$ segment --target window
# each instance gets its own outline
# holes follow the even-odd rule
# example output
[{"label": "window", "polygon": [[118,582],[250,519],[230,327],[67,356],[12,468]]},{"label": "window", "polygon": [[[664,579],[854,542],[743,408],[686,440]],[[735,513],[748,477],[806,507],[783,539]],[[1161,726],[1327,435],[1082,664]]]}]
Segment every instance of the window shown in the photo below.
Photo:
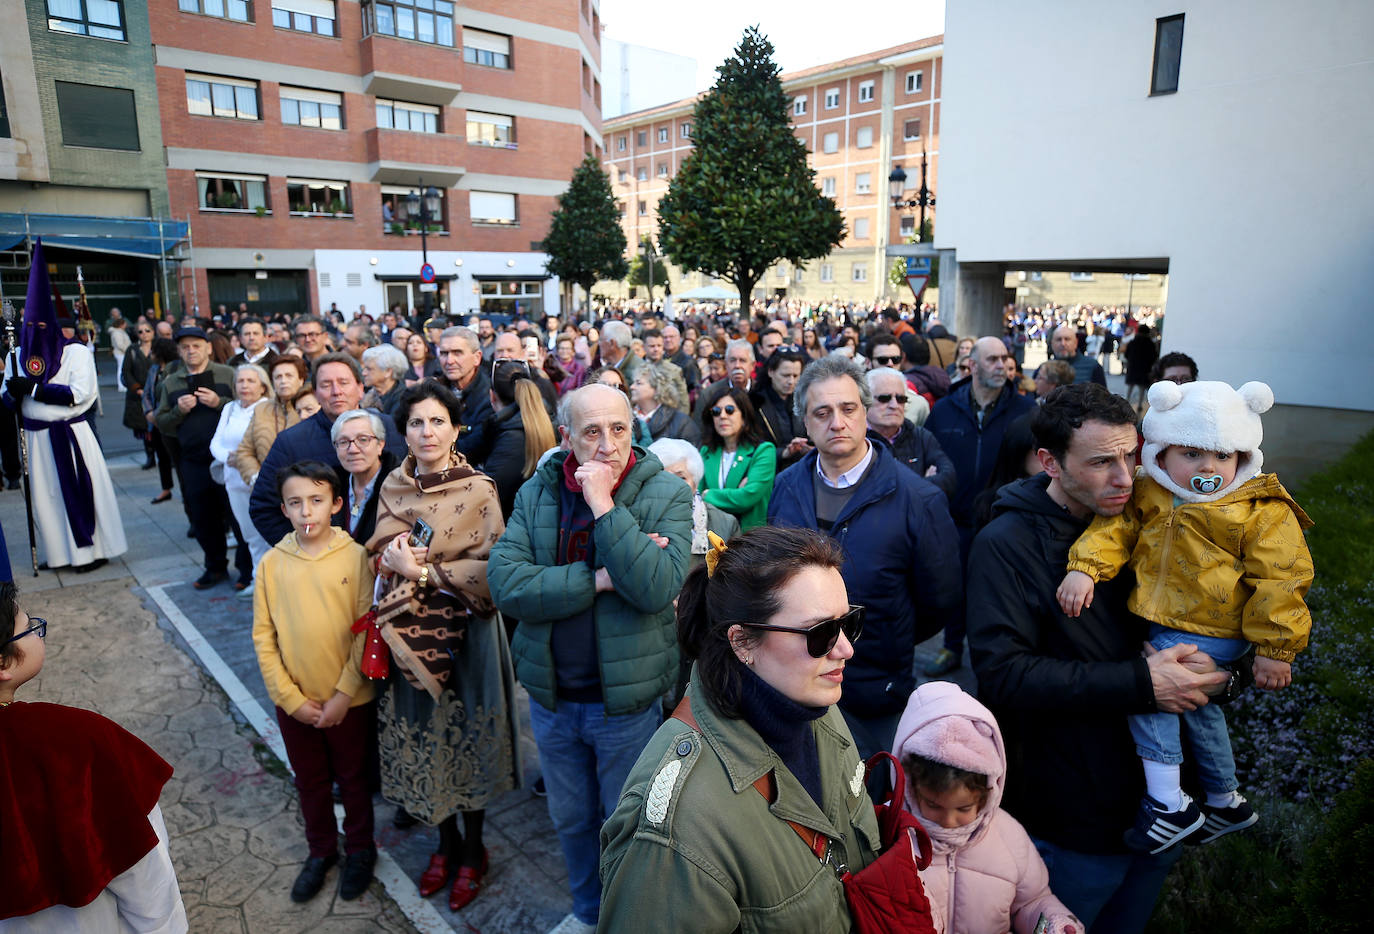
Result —
[{"label": "window", "polygon": [[[419,209],[412,215],[409,204],[408,197],[412,191],[419,193],[419,188],[411,186],[381,185],[382,215],[385,233],[402,234],[407,230],[418,231],[422,222],[422,215]],[[437,189],[441,201],[437,216],[431,215],[428,219],[427,231],[432,233],[447,230],[447,203],[446,192],[442,189]]]},{"label": "window", "polygon": [[668,175],[668,165],[665,163],[659,163],[657,167],[657,177],[662,178],[666,178]]},{"label": "window", "polygon": [[[388,0],[381,2],[374,0],[362,0],[364,35],[379,34],[450,47],[455,45],[454,18],[454,3],[449,0]],[[467,30],[464,31],[465,60],[472,61],[467,56]]]},{"label": "window", "polygon": [[627,150],[627,137],[623,135],[617,138],[617,152],[623,152]]},{"label": "window", "polygon": [[819,268],[819,280],[824,283],[833,282],[834,274],[833,264],[829,263],[822,263]]},{"label": "window", "polygon": [[289,207],[290,213],[324,215],[331,214],[352,216],[352,208],[348,182],[340,181],[293,178],[288,177],[286,181]]},{"label": "window", "polygon": [[903,239],[907,239],[913,236],[915,232],[915,220],[914,216],[901,216],[899,224],[899,234]]},{"label": "window", "polygon": [[824,97],[824,105],[825,109],[829,110],[838,108],[840,99],[840,92],[838,88],[826,90]]},{"label": "window", "polygon": [[799,284],[803,282],[804,276],[804,270],[800,267],[795,267],[793,275],[793,279],[794,283]]},{"label": "window", "polygon": [[1071,281],[1080,282],[1089,282],[1094,281],[1094,275],[1090,272],[1070,272],[1069,277]]},{"label": "window", "polygon": [[823,153],[830,154],[836,153],[838,149],[839,136],[838,132],[830,132],[823,135],[822,148]]},{"label": "window", "polygon": [[462,31],[465,62],[491,67],[505,69],[511,69],[511,40],[508,36],[465,28]]},{"label": "window", "polygon": [[197,74],[188,72],[186,78],[188,112],[192,114],[250,120],[259,120],[258,97],[258,87],[256,82]]},{"label": "window", "polygon": [[636,134],[636,148],[642,148],[647,146],[647,130],[639,130]]},{"label": "window", "polygon": [[834,177],[826,177],[822,179],[822,195],[834,197],[836,191],[836,183]]},{"label": "window", "polygon": [[905,77],[906,89],[906,93],[910,94],[922,92],[923,82],[923,72],[919,71],[907,73]]},{"label": "window", "polygon": [[873,144],[873,128],[870,126],[857,127],[855,139],[855,144],[857,148],[871,148]]},{"label": "window", "polygon": [[623,220],[626,215],[626,207],[623,201],[616,202],[616,206],[619,217]]},{"label": "window", "polygon": [[691,137],[692,124],[689,122],[680,123],[680,139],[690,139]]},{"label": "window", "polygon": [[413,132],[440,133],[440,109],[435,106],[390,100],[378,98],[376,102],[377,127]]},{"label": "window", "polygon": [[871,172],[861,172],[856,175],[855,186],[855,190],[857,194],[867,194],[871,193]]},{"label": "window", "polygon": [[874,80],[860,82],[858,89],[859,97],[859,102],[871,102],[874,98]]},{"label": "window", "polygon": [[197,172],[198,202],[201,211],[224,211],[253,212],[261,208],[265,214],[267,207],[267,177],[259,175],[241,175],[204,172]]},{"label": "window", "polygon": [[618,181],[621,183],[626,183],[628,179],[628,173],[624,169],[618,170]]},{"label": "window", "polygon": [[647,216],[647,203],[643,200],[639,200],[637,204],[639,216]]},{"label": "window", "polygon": [[1157,19],[1150,95],[1161,95],[1177,92],[1180,67],[1184,20],[1184,13]]},{"label": "window", "polygon": [[648,175],[647,167],[641,166],[636,169],[636,180],[642,182],[647,181]]},{"label": "window", "polygon": [[337,130],[343,129],[342,97],[339,93],[284,86],[280,88],[281,119],[283,124]]},{"label": "window", "polygon": [[55,81],[63,145],[67,146],[132,151],[140,151],[140,147],[134,91],[127,89]]},{"label": "window", "polygon": [[47,0],[49,30],[123,41],[126,37],[122,0]]},{"label": "window", "polygon": [[787,278],[788,274],[785,266],[780,264],[775,267],[775,276],[777,279],[784,280]]},{"label": "window", "polygon": [[244,22],[252,22],[251,9],[247,0],[178,0],[178,7],[182,12],[197,13],[213,17],[224,18]]},{"label": "window", "polygon": [[659,127],[657,133],[657,141],[660,143],[665,143],[669,142],[669,136],[670,132],[668,127]]},{"label": "window", "polygon": [[920,119],[904,120],[903,139],[908,141],[920,139],[920,133],[921,123]]},{"label": "window", "polygon": [[336,15],[334,0],[272,0],[272,12],[274,27],[328,36],[337,36]]},{"label": "window", "polygon": [[856,262],[852,266],[852,281],[857,282],[866,282],[868,277],[867,263]]},{"label": "window", "polygon": [[479,310],[481,315],[512,315],[523,314],[534,320],[543,320],[543,283],[537,280],[527,281],[478,281],[480,300]]},{"label": "window", "polygon": [[793,99],[793,113],[798,116],[807,114],[807,95],[801,95]]},{"label": "window", "polygon": [[4,95],[3,85],[3,81],[0,81],[0,138],[11,138],[11,132],[9,118]]},{"label": "window", "polygon": [[469,144],[511,149],[517,148],[513,116],[481,112],[470,110],[467,113],[467,140]]},{"label": "window", "polygon": [[1038,282],[1043,280],[1043,273],[1038,271],[1032,271],[1030,274],[1030,281]]},{"label": "window", "polygon": [[853,239],[864,240],[869,238],[870,219],[866,217],[861,217],[854,220]]},{"label": "window", "polygon": [[517,199],[515,194],[509,193],[478,191],[474,190],[469,193],[471,223],[478,224],[504,225],[513,226],[518,224]]}]

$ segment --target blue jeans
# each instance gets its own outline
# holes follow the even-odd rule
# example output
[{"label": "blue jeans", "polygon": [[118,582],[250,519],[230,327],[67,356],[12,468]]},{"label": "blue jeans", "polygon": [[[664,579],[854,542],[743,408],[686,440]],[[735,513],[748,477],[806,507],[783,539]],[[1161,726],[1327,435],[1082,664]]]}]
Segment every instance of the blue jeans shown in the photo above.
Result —
[{"label": "blue jeans", "polygon": [[1087,926],[1088,934],[1137,934],[1145,928],[1168,872],[1180,857],[1184,848],[1177,846],[1157,855],[1125,853],[1095,854],[1077,852],[1034,837],[1033,842],[1047,866],[1050,890]]},{"label": "blue jeans", "polygon": [[575,917],[589,925],[598,923],[601,887],[599,878],[600,828],[605,819],[615,810],[628,774],[663,720],[658,699],[645,710],[632,715],[606,716],[603,703],[577,703],[560,700],[556,710],[549,710],[531,698],[531,721],[546,789],[549,810],[567,865]]},{"label": "blue jeans", "polygon": [[[1160,712],[1129,716],[1129,724],[1140,758],[1175,766],[1184,761],[1179,716],[1187,720],[1189,748],[1201,784],[1207,791],[1223,793],[1235,790],[1238,786],[1234,760],[1222,708],[1209,703],[1195,710],[1177,714]],[[1149,632],[1149,642],[1154,648],[1162,650],[1180,644],[1194,644],[1218,663],[1232,662],[1246,652],[1249,644],[1246,640],[1210,637],[1169,629],[1152,623]]]}]

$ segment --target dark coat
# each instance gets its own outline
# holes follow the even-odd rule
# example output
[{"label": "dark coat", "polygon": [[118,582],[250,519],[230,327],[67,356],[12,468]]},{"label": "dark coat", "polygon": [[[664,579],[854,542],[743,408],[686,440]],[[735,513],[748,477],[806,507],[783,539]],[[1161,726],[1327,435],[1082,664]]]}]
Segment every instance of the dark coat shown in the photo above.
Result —
[{"label": "dark coat", "polygon": [[526,479],[523,475],[525,456],[525,430],[519,406],[512,404],[496,412],[488,424],[489,451],[481,469],[495,482],[500,500],[503,519],[508,520],[512,511],[516,494]]},{"label": "dark coat", "polygon": [[803,419],[795,414],[792,398],[783,399],[773,388],[770,382],[763,385],[750,395],[751,401],[764,424],[768,440],[772,441],[777,451],[776,471],[780,473],[800,460],[805,453],[784,457],[785,447],[796,437],[808,437]]},{"label": "dark coat", "polygon": [[986,413],[981,427],[973,413],[971,401],[972,387],[970,381],[955,386],[950,395],[936,403],[923,427],[934,435],[944,452],[954,464],[958,480],[955,493],[950,503],[950,510],[956,524],[965,530],[972,527],[974,498],[987,484],[995,465],[1002,438],[1007,426],[1017,417],[1034,409],[1036,403],[1032,399],[1018,395],[1010,384],[1006,385],[990,412]]},{"label": "dark coat", "polygon": [[[933,484],[900,466],[885,445],[874,445],[874,462],[828,533],[847,553],[842,571],[851,603],[866,607],[865,629],[847,666],[842,707],[863,718],[901,711],[916,683],[912,672],[915,645],[943,629],[947,620],[962,612],[962,588],[957,533],[951,521],[945,497]],[[812,451],[776,479],[767,515],[768,523],[817,529],[815,494],[817,452]]]},{"label": "dark coat", "polygon": [[661,438],[671,438],[685,440],[697,447],[701,442],[701,430],[688,414],[667,405],[661,405],[646,422],[651,439],[656,441]]},{"label": "dark coat", "polygon": [[[384,448],[379,459],[379,472],[356,525],[348,530],[353,539],[360,544],[366,545],[375,530],[376,517],[381,490],[385,477],[401,463],[400,459],[391,451]],[[335,471],[345,489],[351,481],[349,474],[342,466],[338,466]],[[347,511],[348,498],[345,491],[344,500],[344,509],[341,514]]]},{"label": "dark coat", "polygon": [[480,464],[485,461],[489,448],[488,423],[494,413],[490,398],[490,380],[486,369],[479,367],[474,379],[465,390],[449,384],[447,380],[439,381],[459,395],[462,406],[460,435],[457,443],[459,451],[473,464]]},{"label": "dark coat", "polygon": [[1142,770],[1125,717],[1155,710],[1149,670],[1139,651],[1147,626],[1124,608],[1134,578],[1129,570],[1097,586],[1093,603],[1074,619],[1063,614],[1054,595],[1064,576],[1068,550],[1089,523],[1069,515],[1045,492],[1050,478],[1043,474],[1003,486],[995,504],[993,520],[976,536],[969,561],[967,631],[972,665],[978,679],[978,696],[994,711],[1005,738],[1009,782],[1001,805],[1020,820],[1031,835],[1080,852],[1124,852],[1121,833],[1132,824],[1143,790]]},{"label": "dark coat", "polygon": [[1147,385],[1151,371],[1159,355],[1158,347],[1149,335],[1142,336],[1138,334],[1126,346],[1123,352],[1126,363],[1126,383],[1130,386]]},{"label": "dark coat", "polygon": [[[908,420],[904,420],[903,426],[896,437],[890,442],[875,430],[869,429],[868,439],[887,445],[897,460],[939,488],[949,498],[953,497],[957,483],[957,473],[952,461],[942,450],[938,441],[932,433]],[[935,465],[937,472],[933,477],[925,477],[927,469]]]},{"label": "dark coat", "polygon": [[147,432],[151,428],[144,417],[142,390],[152,392],[152,386],[146,386],[148,373],[152,365],[152,359],[140,349],[136,342],[127,350],[121,374],[121,381],[126,388],[122,425],[137,433]]}]

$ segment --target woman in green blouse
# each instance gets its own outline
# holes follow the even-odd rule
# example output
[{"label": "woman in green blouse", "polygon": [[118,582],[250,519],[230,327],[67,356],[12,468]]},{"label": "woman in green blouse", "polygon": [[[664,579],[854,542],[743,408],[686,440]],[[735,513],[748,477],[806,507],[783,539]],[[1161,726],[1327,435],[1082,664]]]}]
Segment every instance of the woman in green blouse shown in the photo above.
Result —
[{"label": "woman in green blouse", "polygon": [[762,440],[766,435],[763,425],[745,392],[724,381],[709,388],[702,414],[702,454],[705,470],[700,489],[704,502],[737,516],[743,532],[765,524],[767,508],[773,487],[776,464],[776,450],[773,443]]}]

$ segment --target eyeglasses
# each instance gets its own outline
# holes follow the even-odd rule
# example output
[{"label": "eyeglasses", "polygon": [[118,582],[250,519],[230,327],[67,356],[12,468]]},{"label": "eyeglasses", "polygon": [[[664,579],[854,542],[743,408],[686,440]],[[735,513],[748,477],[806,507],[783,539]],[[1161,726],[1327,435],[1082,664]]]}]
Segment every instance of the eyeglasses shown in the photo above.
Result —
[{"label": "eyeglasses", "polygon": [[901,356],[875,356],[871,359],[877,364],[881,366],[888,366],[895,367],[901,362]]},{"label": "eyeglasses", "polygon": [[45,619],[29,616],[30,628],[7,639],[2,643],[0,643],[0,647],[7,645],[18,640],[31,633],[36,633],[40,639],[45,639],[48,625],[48,623]]},{"label": "eyeglasses", "polygon": [[876,404],[885,405],[895,400],[901,405],[905,406],[910,398],[907,394],[876,394],[874,397]]},{"label": "eyeglasses", "polygon": [[840,617],[820,622],[803,629],[781,626],[753,623],[741,624],[759,630],[805,634],[807,641],[807,651],[813,658],[820,658],[828,655],[835,645],[842,630],[851,645],[855,643],[861,634],[863,626],[864,607],[851,605],[848,613]]},{"label": "eyeglasses", "polygon": [[714,417],[718,417],[723,414],[728,415],[732,415],[736,413],[737,409],[735,405],[727,405],[723,406],[715,406],[710,409],[710,414]]},{"label": "eyeglasses", "polygon": [[297,340],[318,338],[323,336],[324,332],[323,330],[299,330],[295,332],[295,337]]},{"label": "eyeglasses", "polygon": [[350,447],[354,447],[360,450],[369,447],[380,439],[373,435],[364,434],[351,439],[349,438],[342,438],[334,443],[334,447],[341,452],[345,451]]},{"label": "eyeglasses", "polygon": [[492,363],[490,376],[494,380],[498,367],[504,364],[510,364],[523,367],[526,374],[530,375],[530,367],[527,361],[517,358],[508,358],[499,360],[493,359]]}]

